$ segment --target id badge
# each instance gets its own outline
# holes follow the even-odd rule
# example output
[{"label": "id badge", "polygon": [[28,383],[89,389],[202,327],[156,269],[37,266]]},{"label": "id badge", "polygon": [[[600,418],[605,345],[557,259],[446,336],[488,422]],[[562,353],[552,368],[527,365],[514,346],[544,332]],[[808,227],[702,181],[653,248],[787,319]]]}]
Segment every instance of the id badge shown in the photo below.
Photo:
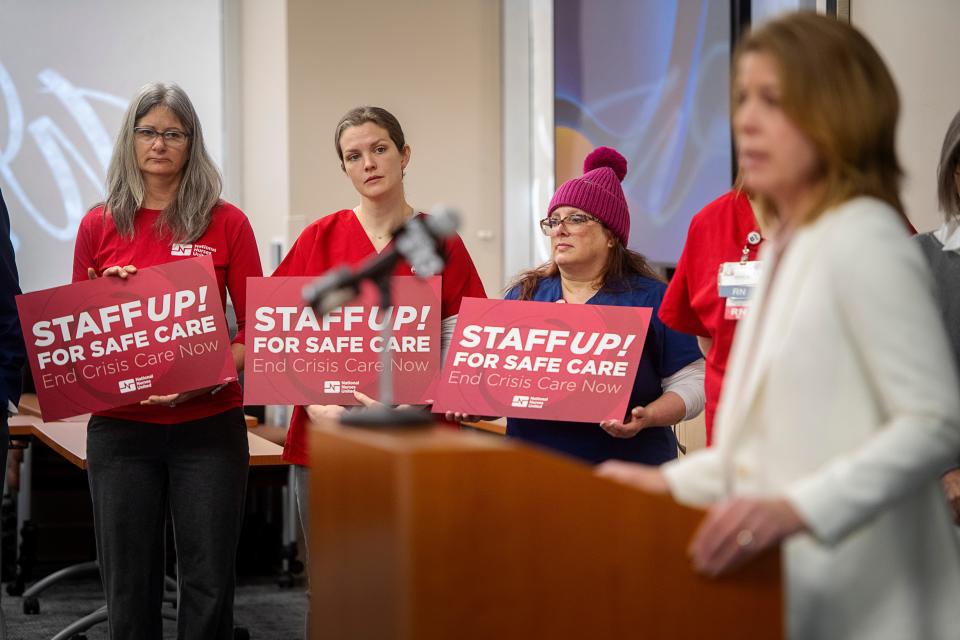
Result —
[{"label": "id badge", "polygon": [[721,264],[718,270],[718,295],[722,298],[728,298],[745,299],[749,298],[754,287],[759,283],[761,262],[755,260],[746,262],[726,262]]},{"label": "id badge", "polygon": [[746,316],[752,301],[748,298],[740,298],[728,297],[725,299],[724,320],[739,320]]}]

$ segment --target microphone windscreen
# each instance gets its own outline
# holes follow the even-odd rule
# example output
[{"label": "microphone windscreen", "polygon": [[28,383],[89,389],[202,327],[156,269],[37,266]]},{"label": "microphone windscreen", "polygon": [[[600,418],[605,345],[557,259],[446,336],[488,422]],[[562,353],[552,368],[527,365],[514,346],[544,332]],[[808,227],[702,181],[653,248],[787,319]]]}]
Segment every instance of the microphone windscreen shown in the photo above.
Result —
[{"label": "microphone windscreen", "polygon": [[317,310],[321,306],[327,306],[323,298],[333,291],[340,289],[351,279],[352,272],[348,267],[342,266],[329,271],[324,275],[308,284],[302,289],[302,297],[307,304]]},{"label": "microphone windscreen", "polygon": [[446,238],[455,235],[460,225],[460,216],[455,208],[439,204],[431,208],[430,216],[426,217],[427,224],[431,234],[438,238]]}]

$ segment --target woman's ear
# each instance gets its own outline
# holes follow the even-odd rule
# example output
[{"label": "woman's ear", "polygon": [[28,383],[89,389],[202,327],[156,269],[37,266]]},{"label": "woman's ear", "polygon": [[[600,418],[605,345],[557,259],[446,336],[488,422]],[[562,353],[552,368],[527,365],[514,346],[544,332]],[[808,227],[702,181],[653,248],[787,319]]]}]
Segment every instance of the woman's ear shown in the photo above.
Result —
[{"label": "woman's ear", "polygon": [[404,169],[406,168],[410,160],[411,154],[411,150],[410,146],[406,144],[401,151],[401,168]]},{"label": "woman's ear", "polygon": [[607,244],[608,248],[612,248],[616,245],[616,240],[614,236],[612,231],[604,226],[603,229],[605,233],[607,240]]}]

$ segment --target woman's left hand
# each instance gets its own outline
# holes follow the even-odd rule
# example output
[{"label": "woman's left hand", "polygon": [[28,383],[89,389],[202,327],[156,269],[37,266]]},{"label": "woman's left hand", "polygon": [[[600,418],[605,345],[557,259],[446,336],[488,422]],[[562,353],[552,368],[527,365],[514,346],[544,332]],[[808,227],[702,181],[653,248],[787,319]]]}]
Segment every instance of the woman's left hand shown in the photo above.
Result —
[{"label": "woman's left hand", "polygon": [[657,494],[668,494],[670,489],[665,476],[658,467],[616,460],[609,460],[597,466],[594,472],[599,476],[641,489],[647,492]]},{"label": "woman's left hand", "polygon": [[807,529],[807,525],[787,499],[737,497],[711,507],[695,534],[688,548],[688,552],[697,571],[712,576],[716,576],[741,564],[793,534]]},{"label": "woman's left hand", "polygon": [[[365,394],[358,391],[354,391],[354,396],[364,407],[369,408],[384,405],[380,401],[376,400]],[[408,409],[413,405],[406,404],[396,405],[396,409]]]},{"label": "woman's left hand", "polygon": [[180,393],[164,395],[152,395],[139,403],[142,405],[154,405],[174,407],[185,402],[201,395],[210,393],[216,389],[219,385],[212,386]]},{"label": "woman's left hand", "polygon": [[637,406],[631,410],[630,419],[625,423],[615,420],[607,420],[600,423],[600,426],[610,435],[617,438],[630,438],[635,436],[641,430],[646,427],[651,426],[648,419],[648,413],[645,407],[641,406]]}]

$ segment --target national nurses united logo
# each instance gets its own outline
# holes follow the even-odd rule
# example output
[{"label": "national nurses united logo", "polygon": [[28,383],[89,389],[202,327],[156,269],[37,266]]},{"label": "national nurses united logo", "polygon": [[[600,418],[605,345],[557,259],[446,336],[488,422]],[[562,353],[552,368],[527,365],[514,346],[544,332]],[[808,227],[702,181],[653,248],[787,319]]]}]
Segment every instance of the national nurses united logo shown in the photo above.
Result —
[{"label": "national nurses united logo", "polygon": [[171,255],[175,256],[196,257],[210,255],[216,252],[216,248],[206,245],[195,243],[171,243]]},{"label": "national nurses united logo", "polygon": [[515,395],[512,400],[511,407],[522,408],[539,409],[543,407],[549,398],[543,397],[520,395]]},{"label": "national nurses united logo", "polygon": [[359,389],[359,380],[328,380],[323,382],[323,389],[324,393],[333,394],[351,394]]},{"label": "national nurses united logo", "polygon": [[128,393],[153,387],[153,374],[139,376],[134,378],[121,380],[118,383],[120,393]]}]

